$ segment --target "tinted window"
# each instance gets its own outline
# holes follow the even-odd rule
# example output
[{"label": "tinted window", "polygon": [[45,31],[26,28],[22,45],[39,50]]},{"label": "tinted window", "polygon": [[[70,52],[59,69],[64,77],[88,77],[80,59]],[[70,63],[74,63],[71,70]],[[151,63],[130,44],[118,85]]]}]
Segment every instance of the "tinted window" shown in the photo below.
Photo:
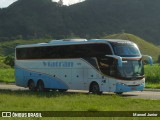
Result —
[{"label": "tinted window", "polygon": [[128,41],[129,42],[125,42],[121,41],[122,42],[110,42],[116,55],[123,57],[139,57],[141,54],[139,50],[139,49],[136,44],[133,43]]},{"label": "tinted window", "polygon": [[101,57],[112,53],[108,45],[106,44],[83,44],[79,45],[70,45],[52,46],[35,47],[29,48],[18,48],[16,49],[17,59],[45,59],[62,58],[78,58],[95,57]]},{"label": "tinted window", "polygon": [[114,46],[114,50],[116,55],[127,57],[126,56],[132,57],[130,56],[137,57],[135,56],[140,56],[140,52],[137,47],[136,47],[132,45],[128,45],[124,46]]}]

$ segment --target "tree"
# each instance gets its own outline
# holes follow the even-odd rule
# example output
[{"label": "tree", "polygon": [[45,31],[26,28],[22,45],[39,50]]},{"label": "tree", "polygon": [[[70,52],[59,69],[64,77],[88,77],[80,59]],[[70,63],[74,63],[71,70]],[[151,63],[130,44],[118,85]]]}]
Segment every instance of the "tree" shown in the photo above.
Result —
[{"label": "tree", "polygon": [[59,6],[63,6],[63,0],[59,0],[58,3]]},{"label": "tree", "polygon": [[4,62],[5,64],[10,66],[13,67],[14,67],[14,57],[10,56],[6,56],[4,60]]}]

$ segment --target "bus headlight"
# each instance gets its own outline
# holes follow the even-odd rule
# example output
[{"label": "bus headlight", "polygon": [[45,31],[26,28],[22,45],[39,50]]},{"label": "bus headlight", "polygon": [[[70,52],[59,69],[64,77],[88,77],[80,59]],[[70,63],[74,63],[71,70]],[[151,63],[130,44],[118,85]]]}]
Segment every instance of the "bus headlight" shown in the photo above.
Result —
[{"label": "bus headlight", "polygon": [[120,85],[127,86],[123,83],[117,83]]}]

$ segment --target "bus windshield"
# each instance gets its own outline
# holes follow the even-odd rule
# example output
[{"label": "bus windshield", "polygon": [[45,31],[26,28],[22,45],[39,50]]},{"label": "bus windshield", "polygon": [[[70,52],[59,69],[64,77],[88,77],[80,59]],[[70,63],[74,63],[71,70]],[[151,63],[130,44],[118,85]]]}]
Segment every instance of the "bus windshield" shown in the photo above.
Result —
[{"label": "bus windshield", "polygon": [[127,79],[131,79],[141,77],[145,76],[144,75],[144,71],[143,64],[142,60],[126,60],[128,61],[123,61],[123,63],[122,67],[117,67],[118,69],[119,77],[126,78]]},{"label": "bus windshield", "polygon": [[144,77],[144,72],[143,63],[141,59],[139,60],[129,60],[123,61],[123,63],[121,67],[118,66],[117,62],[118,61],[113,58],[105,57],[101,58],[98,58],[99,67],[102,73],[108,76],[114,77],[126,80],[131,80],[140,78]]},{"label": "bus windshield", "polygon": [[116,55],[124,57],[135,57],[140,56],[140,52],[138,48],[139,47],[137,47],[134,45],[128,45],[122,46],[124,45],[120,45],[118,46],[114,46],[114,51]]}]

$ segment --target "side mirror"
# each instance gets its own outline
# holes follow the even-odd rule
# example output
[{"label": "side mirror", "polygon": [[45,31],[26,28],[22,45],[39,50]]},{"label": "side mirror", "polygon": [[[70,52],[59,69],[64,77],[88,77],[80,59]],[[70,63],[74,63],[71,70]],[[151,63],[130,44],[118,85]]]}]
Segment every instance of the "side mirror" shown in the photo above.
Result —
[{"label": "side mirror", "polygon": [[151,56],[146,55],[142,55],[142,58],[148,61],[150,65],[153,65],[153,60]]},{"label": "side mirror", "polygon": [[105,55],[106,57],[110,57],[114,58],[118,60],[118,66],[121,67],[122,67],[122,57],[115,55]]}]

